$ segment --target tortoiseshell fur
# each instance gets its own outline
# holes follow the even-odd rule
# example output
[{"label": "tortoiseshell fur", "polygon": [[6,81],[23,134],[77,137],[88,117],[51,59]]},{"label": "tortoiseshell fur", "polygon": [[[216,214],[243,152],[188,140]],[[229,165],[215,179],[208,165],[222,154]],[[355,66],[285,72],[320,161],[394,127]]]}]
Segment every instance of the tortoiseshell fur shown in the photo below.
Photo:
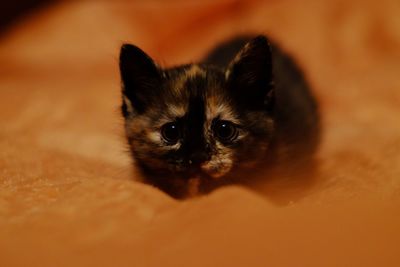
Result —
[{"label": "tortoiseshell fur", "polygon": [[[253,39],[237,38],[219,46],[200,64],[191,64],[164,69],[156,65],[153,60],[137,47],[132,45],[122,45],[120,59],[123,99],[122,110],[125,121],[126,135],[136,164],[142,172],[145,181],[156,186],[174,197],[181,198],[194,194],[207,192],[219,185],[232,182],[237,178],[244,179],[252,179],[252,174],[257,169],[269,168],[274,165],[290,161],[302,162],[311,157],[318,143],[319,129],[319,122],[316,103],[301,72],[290,57],[283,53],[263,36],[259,36]],[[217,119],[231,122],[237,128],[237,139],[228,143],[221,142],[212,130],[213,124]],[[178,122],[181,127],[182,137],[174,144],[168,144],[163,138],[161,131],[162,126],[170,122]]]}]

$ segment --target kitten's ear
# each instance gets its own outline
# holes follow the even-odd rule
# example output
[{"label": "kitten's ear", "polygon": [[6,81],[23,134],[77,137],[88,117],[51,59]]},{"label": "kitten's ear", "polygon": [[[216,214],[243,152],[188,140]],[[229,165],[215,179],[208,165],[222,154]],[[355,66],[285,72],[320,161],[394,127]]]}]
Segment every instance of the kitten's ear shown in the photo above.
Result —
[{"label": "kitten's ear", "polygon": [[147,54],[137,47],[129,44],[125,44],[121,47],[120,56],[120,60],[119,64],[122,83],[123,101],[123,105],[122,109],[125,116],[130,113],[142,113],[151,102],[157,99],[158,92],[161,87],[162,76],[161,71]]},{"label": "kitten's ear", "polygon": [[250,108],[262,108],[266,106],[271,106],[273,101],[272,72],[272,57],[270,44],[265,36],[258,36],[246,44],[238,53],[228,66],[226,73],[226,77],[229,89],[237,100],[242,104]]}]

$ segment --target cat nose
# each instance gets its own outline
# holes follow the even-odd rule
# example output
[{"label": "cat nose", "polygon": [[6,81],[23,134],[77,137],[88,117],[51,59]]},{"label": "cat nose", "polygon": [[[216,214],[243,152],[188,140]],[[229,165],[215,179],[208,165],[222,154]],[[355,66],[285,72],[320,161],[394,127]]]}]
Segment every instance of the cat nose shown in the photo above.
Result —
[{"label": "cat nose", "polygon": [[211,157],[210,157],[209,153],[205,152],[195,152],[190,155],[189,162],[191,164],[199,164],[207,161],[210,160]]}]

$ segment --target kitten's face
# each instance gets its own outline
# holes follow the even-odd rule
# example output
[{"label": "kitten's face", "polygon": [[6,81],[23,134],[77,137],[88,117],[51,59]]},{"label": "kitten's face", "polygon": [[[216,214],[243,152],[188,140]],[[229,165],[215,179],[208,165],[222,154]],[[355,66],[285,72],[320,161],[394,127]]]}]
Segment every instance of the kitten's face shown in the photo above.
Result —
[{"label": "kitten's face", "polygon": [[269,46],[264,39],[256,39],[245,47],[224,71],[210,66],[188,65],[170,69],[159,69],[146,54],[134,46],[126,45],[122,48],[120,65],[123,83],[123,111],[127,136],[135,159],[143,168],[152,173],[188,179],[195,176],[217,179],[228,175],[234,170],[258,162],[263,156],[268,148],[273,131],[273,118],[271,112],[273,94],[270,83],[271,78]]}]

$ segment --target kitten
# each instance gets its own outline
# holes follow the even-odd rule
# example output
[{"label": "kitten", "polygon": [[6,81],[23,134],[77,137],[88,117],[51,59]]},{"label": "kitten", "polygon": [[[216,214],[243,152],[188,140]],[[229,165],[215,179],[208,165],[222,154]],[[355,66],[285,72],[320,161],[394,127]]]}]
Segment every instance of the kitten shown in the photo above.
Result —
[{"label": "kitten", "polygon": [[134,160],[141,171],[146,182],[154,185],[176,198],[182,198],[190,195],[207,192],[220,185],[240,179],[250,180],[256,171],[271,168],[275,165],[294,160],[300,165],[312,156],[319,139],[319,121],[316,103],[301,72],[291,58],[263,36],[259,36],[253,39],[237,38],[219,46],[200,64],[190,64],[164,69],[159,66],[144,52],[136,46],[126,44],[122,46],[120,56],[120,67],[123,97],[122,112],[125,119],[126,134]]}]

